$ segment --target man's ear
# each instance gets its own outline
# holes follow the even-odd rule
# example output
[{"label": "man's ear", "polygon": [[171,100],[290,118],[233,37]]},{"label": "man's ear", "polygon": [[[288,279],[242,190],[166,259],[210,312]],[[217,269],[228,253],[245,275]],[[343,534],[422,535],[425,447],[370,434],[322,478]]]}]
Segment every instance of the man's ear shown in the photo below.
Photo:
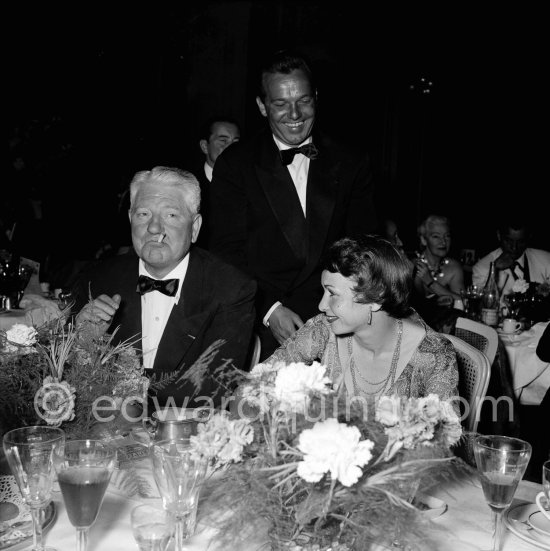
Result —
[{"label": "man's ear", "polygon": [[206,155],[208,154],[208,144],[207,140],[203,139],[202,139],[199,141],[199,145],[202,152]]},{"label": "man's ear", "polygon": [[267,111],[265,105],[259,96],[256,97],[256,102],[262,116],[267,117]]},{"label": "man's ear", "polygon": [[202,218],[201,214],[196,214],[193,223],[192,227],[192,231],[191,242],[195,243],[198,237],[199,233],[202,223]]}]

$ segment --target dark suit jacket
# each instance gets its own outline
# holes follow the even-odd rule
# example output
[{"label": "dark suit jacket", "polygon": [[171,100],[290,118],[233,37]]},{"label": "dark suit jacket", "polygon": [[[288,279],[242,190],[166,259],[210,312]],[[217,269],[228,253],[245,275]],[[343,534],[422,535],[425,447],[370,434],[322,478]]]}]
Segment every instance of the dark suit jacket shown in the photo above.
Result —
[{"label": "dark suit jacket", "polygon": [[[179,302],[172,310],[159,345],[152,372],[156,375],[189,368],[206,348],[219,338],[227,340],[209,366],[210,371],[221,365],[225,359],[230,359],[236,367],[243,369],[253,330],[255,282],[238,270],[198,247],[192,247],[190,254],[190,259]],[[101,261],[82,274],[74,291],[76,302],[74,310],[77,314],[88,299],[88,284],[93,298],[103,294],[111,295],[118,293],[122,296],[121,304],[109,329],[110,333],[119,326],[115,343],[141,334],[141,295],[136,291],[138,274],[138,257],[133,252]],[[157,398],[162,405],[171,395],[181,407],[183,399],[200,396],[213,396],[218,389],[212,384],[206,384],[197,392],[189,382],[182,385],[173,384],[159,392]],[[141,349],[141,339],[135,345]]]},{"label": "dark suit jacket", "polygon": [[209,191],[211,183],[208,179],[204,170],[204,157],[201,162],[197,162],[193,167],[192,172],[199,182],[200,186],[201,194],[200,212],[202,216],[202,224],[196,244],[198,246],[206,250],[208,249],[209,239],[209,223],[208,225],[209,214],[208,210],[209,204]]},{"label": "dark suit jacket", "polygon": [[[258,283],[256,311],[259,322],[277,300],[300,315],[304,321],[318,313],[318,304],[322,295],[320,262],[323,254],[334,241],[345,236],[354,236],[375,230],[377,221],[374,213],[372,172],[367,154],[348,151],[321,134],[315,132],[312,139],[319,151],[318,158],[309,163],[305,218],[289,171],[281,162],[277,148],[270,131],[266,130],[251,140],[234,143],[218,157],[214,169],[209,206],[210,251],[252,275]],[[262,338],[262,358],[270,345]]]}]

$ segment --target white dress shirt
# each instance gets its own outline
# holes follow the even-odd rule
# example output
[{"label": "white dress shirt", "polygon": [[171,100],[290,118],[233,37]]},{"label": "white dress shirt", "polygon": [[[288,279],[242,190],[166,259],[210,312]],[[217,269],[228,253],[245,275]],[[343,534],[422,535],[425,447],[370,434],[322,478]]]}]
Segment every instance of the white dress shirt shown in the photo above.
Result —
[{"label": "white dress shirt", "polygon": [[[530,281],[540,283],[550,280],[550,252],[538,249],[527,248],[524,253],[517,261],[520,266],[524,268],[526,258],[528,263]],[[498,248],[479,260],[472,268],[472,283],[481,288],[484,286],[489,272],[490,263],[495,261],[502,253],[502,249]],[[497,284],[501,294],[501,298],[511,292],[516,278],[526,279],[520,269],[515,278],[510,268],[503,270],[499,270]]]},{"label": "white dress shirt", "polygon": [[[310,160],[307,156],[299,153],[294,156],[293,161],[287,167],[297,192],[298,197],[305,217],[306,215],[307,182]],[[289,149],[292,147],[299,147],[303,145],[311,143],[312,138],[310,137],[300,144],[295,146],[289,146],[283,143],[273,136],[275,142],[279,150],[284,150]],[[269,326],[268,321],[271,314],[281,303],[277,301],[268,311],[264,317],[263,322],[265,326]]]},{"label": "white dress shirt", "polygon": [[212,181],[213,169],[206,161],[204,164],[204,170],[206,178],[211,182]]},{"label": "white dress shirt", "polygon": [[[178,304],[180,297],[183,283],[189,263],[189,252],[173,270],[161,280],[178,278],[179,282],[177,292],[174,297],[170,297],[156,290],[146,293],[141,296],[141,314],[142,336],[143,364],[145,369],[152,369],[153,367],[158,347],[173,306]],[[141,258],[139,261],[139,275],[144,275],[152,277],[147,271]]]}]

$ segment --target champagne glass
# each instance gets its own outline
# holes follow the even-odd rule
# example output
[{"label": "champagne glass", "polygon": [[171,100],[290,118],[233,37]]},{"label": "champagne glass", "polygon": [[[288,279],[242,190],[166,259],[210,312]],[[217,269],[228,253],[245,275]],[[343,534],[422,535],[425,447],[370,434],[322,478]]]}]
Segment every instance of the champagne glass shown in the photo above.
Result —
[{"label": "champagne glass", "polygon": [[145,504],[135,506],[131,513],[131,522],[132,530],[140,551],[166,551],[170,541],[174,533],[174,521],[172,516],[164,509]]},{"label": "champagne glass", "polygon": [[194,534],[198,501],[201,487],[206,475],[206,460],[193,455],[189,439],[160,440],[152,445],[153,471],[154,477],[162,499],[164,508],[172,514],[175,520],[175,551],[182,551],[185,540]]},{"label": "champagne glass", "polygon": [[517,487],[524,474],[531,456],[532,449],[530,444],[520,439],[497,435],[479,435],[474,442],[474,452],[476,464],[485,498],[493,513],[494,527],[493,551],[500,551],[502,539],[502,519],[503,513],[511,504]]},{"label": "champagne glass", "polygon": [[100,508],[115,465],[116,454],[115,450],[99,440],[74,440],[66,442],[64,452],[56,454],[55,463],[59,484],[70,522],[77,530],[77,551],[86,551],[87,547],[89,530],[96,520]]},{"label": "champagne glass", "polygon": [[30,507],[33,525],[33,551],[55,551],[55,549],[43,545],[42,529],[45,508],[50,501],[55,472],[54,467],[54,452],[62,450],[65,440],[65,432],[58,428],[43,426],[28,426],[9,431],[3,437],[3,447],[8,463],[17,483],[26,504]]}]

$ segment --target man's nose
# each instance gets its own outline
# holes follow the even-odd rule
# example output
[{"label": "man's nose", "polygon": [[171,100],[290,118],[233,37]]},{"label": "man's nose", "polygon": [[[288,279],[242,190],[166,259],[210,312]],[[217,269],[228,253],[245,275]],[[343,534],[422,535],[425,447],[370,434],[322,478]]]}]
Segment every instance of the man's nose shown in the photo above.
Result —
[{"label": "man's nose", "polygon": [[149,233],[161,233],[163,230],[163,224],[162,220],[160,216],[154,216],[156,215],[152,216],[149,223],[148,228]]}]

